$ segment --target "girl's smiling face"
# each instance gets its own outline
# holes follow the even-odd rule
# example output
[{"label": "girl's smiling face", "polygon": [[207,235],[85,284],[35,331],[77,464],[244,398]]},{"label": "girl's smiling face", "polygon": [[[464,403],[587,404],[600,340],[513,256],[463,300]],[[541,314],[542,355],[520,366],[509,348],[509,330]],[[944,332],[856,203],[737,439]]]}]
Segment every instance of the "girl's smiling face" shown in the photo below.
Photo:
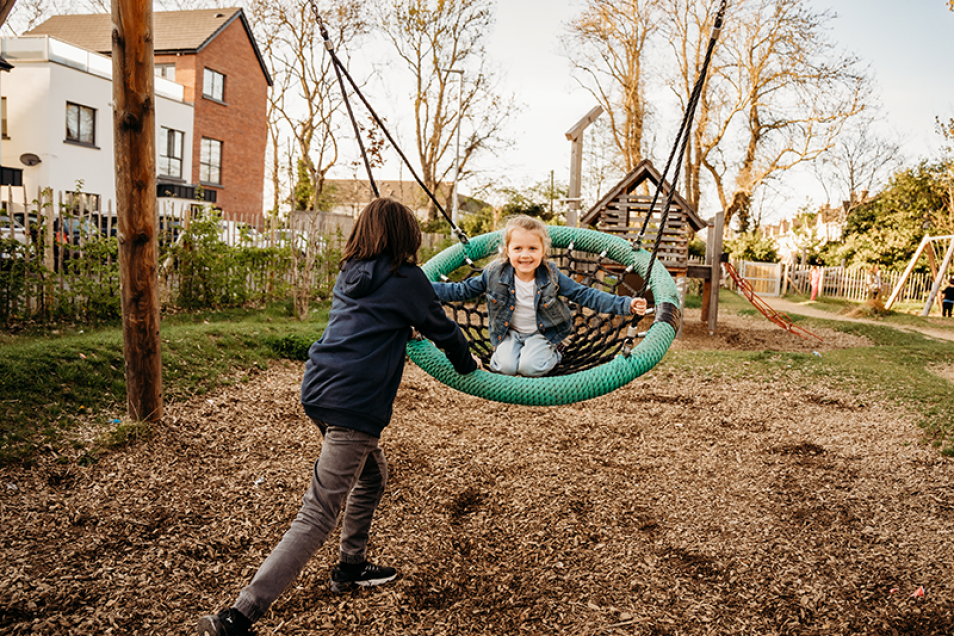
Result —
[{"label": "girl's smiling face", "polygon": [[544,243],[542,239],[537,233],[519,228],[512,228],[507,246],[507,252],[508,260],[514,268],[517,276],[521,281],[528,282],[534,280],[536,270],[540,265],[544,256]]}]

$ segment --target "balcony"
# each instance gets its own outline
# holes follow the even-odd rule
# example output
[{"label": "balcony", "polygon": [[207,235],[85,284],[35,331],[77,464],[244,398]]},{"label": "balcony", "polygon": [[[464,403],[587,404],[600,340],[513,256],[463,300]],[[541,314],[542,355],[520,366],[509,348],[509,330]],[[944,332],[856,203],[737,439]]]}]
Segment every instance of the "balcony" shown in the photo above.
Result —
[{"label": "balcony", "polygon": [[202,201],[208,203],[215,203],[217,194],[215,190],[207,189],[200,189],[194,185],[187,185],[168,183],[157,183],[157,196],[160,198],[169,198],[186,199],[196,201]]},{"label": "balcony", "polygon": [[[0,55],[7,60],[17,60],[23,62],[52,62],[111,80],[113,67],[111,58],[76,46],[51,36],[33,36],[5,37],[0,41]],[[160,77],[154,77],[154,90],[156,94],[178,101],[184,101],[184,86]]]}]

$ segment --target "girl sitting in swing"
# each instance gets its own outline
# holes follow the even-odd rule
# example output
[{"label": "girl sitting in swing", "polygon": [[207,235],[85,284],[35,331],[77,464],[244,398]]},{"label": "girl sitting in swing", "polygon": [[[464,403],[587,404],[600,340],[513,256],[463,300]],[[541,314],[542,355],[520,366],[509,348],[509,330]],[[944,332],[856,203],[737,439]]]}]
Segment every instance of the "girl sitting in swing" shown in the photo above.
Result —
[{"label": "girl sitting in swing", "polygon": [[573,329],[571,312],[561,296],[600,313],[619,315],[645,315],[647,306],[646,299],[618,296],[582,285],[559,271],[555,264],[545,259],[550,247],[550,240],[545,223],[528,215],[509,218],[505,229],[504,248],[498,259],[485,268],[480,276],[457,283],[432,283],[441,301],[464,301],[485,293],[491,342],[494,352],[490,362],[491,370],[505,375],[544,376],[562,360],[561,342],[571,334]]}]

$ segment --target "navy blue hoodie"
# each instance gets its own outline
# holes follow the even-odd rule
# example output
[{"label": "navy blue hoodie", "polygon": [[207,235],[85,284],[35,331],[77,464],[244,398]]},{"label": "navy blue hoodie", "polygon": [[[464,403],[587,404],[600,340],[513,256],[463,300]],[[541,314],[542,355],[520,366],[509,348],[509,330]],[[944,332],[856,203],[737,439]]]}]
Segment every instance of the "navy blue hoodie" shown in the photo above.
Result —
[{"label": "navy blue hoodie", "polygon": [[405,264],[392,274],[388,257],[381,256],[374,260],[346,262],[336,281],[328,324],[321,338],[311,346],[302,384],[302,403],[307,414],[329,425],[355,429],[378,438],[390,420],[405,361],[405,346],[411,335],[412,326],[444,351],[458,373],[470,373],[478,367],[469,352],[468,343],[458,326],[446,316],[432,286],[420,268]]}]

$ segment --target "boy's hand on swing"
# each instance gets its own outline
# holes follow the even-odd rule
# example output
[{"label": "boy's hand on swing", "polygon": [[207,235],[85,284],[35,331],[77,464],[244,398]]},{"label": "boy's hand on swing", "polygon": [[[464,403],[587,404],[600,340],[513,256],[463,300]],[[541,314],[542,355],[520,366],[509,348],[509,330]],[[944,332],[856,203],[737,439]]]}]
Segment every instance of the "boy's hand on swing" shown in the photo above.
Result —
[{"label": "boy's hand on swing", "polygon": [[643,316],[646,312],[647,308],[647,303],[646,298],[638,297],[633,299],[630,307],[631,311],[631,314]]},{"label": "boy's hand on swing", "polygon": [[483,364],[479,357],[472,353],[472,357],[476,363],[477,365],[477,370],[483,370]]}]

